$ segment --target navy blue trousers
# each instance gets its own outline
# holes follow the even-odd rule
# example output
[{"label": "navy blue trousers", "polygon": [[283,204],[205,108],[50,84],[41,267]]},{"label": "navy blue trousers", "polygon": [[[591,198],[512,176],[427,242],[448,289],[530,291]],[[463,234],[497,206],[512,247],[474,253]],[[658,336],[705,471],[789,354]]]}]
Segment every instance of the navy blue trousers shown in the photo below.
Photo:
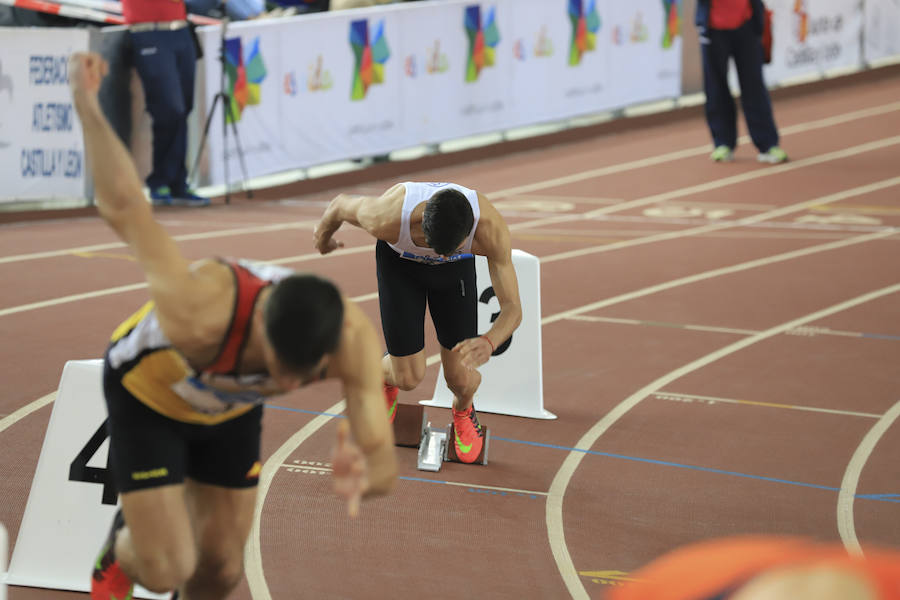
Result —
[{"label": "navy blue trousers", "polygon": [[185,191],[187,175],[186,163],[187,141],[187,117],[193,107],[196,51],[191,33],[186,27],[175,31],[152,31],[131,33],[134,64],[142,81],[147,109],[152,118],[153,148],[153,167],[146,181],[148,187],[170,186],[174,194]]},{"label": "navy blue trousers", "polygon": [[751,139],[760,152],[764,152],[777,145],[779,138],[773,115],[770,97],[762,75],[763,53],[760,39],[749,22],[734,30],[705,29],[700,36],[705,91],[706,95],[705,114],[715,146],[727,146],[733,149],[737,143],[737,120],[735,103],[729,88],[727,79],[729,60],[734,58],[741,92],[741,102]]}]

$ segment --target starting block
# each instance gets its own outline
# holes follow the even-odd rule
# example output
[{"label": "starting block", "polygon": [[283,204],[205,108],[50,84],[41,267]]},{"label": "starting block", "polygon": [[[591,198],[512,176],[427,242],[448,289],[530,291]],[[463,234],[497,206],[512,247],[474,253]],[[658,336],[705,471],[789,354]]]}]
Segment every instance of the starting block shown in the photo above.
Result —
[{"label": "starting block", "polygon": [[398,403],[396,407],[396,415],[393,424],[393,429],[395,441],[395,445],[407,447],[418,447],[422,440],[426,429],[427,417],[424,406],[417,404],[404,404]]},{"label": "starting block", "polygon": [[[437,472],[441,468],[443,461],[461,462],[458,457],[453,439],[455,434],[452,423],[443,428],[433,428],[429,422],[424,427],[418,453],[417,468],[420,470]],[[482,426],[484,433],[484,443],[481,452],[473,464],[487,465],[489,448],[490,432],[487,428]]]},{"label": "starting block", "polygon": [[440,470],[443,461],[446,453],[447,443],[447,430],[444,428],[432,428],[430,422],[425,426],[419,447],[417,462],[417,468],[420,470],[436,472]]}]

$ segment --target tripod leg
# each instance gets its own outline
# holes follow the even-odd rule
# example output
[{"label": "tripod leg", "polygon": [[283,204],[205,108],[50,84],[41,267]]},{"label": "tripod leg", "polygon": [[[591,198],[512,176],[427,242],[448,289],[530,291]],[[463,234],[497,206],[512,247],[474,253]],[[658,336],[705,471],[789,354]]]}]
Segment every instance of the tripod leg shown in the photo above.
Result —
[{"label": "tripod leg", "polygon": [[252,190],[244,188],[244,184],[247,178],[247,172],[243,153],[237,128],[235,119],[233,117],[232,107],[230,102],[226,101],[225,103],[226,109],[231,117],[231,125],[233,134],[235,139],[236,147],[242,171],[243,178],[241,181],[241,186],[247,194],[247,198],[252,198]]},{"label": "tripod leg", "polygon": [[189,181],[194,181],[202,154],[206,144],[210,127],[217,103],[220,99],[220,94],[216,94],[207,116],[204,128],[193,167],[189,176]]}]

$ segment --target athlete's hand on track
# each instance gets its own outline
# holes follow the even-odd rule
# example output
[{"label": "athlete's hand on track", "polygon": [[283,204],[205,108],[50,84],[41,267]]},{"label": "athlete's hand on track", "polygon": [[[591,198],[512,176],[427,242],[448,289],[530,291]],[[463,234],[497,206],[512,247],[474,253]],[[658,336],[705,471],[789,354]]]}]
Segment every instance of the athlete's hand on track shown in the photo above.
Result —
[{"label": "athlete's hand on track", "polygon": [[475,369],[488,361],[493,351],[491,343],[483,336],[479,336],[464,340],[456,344],[452,350],[460,355],[462,365],[469,369]]},{"label": "athlete's hand on track", "polygon": [[70,56],[68,68],[69,82],[74,97],[78,95],[97,96],[102,79],[108,73],[108,63],[97,53],[76,52]]},{"label": "athlete's hand on track", "polygon": [[335,493],[347,501],[348,514],[352,518],[356,518],[359,514],[361,499],[368,488],[368,476],[365,458],[358,446],[350,439],[349,425],[345,420],[338,422],[337,435],[337,443],[332,460]]},{"label": "athlete's hand on track", "polygon": [[322,229],[321,224],[318,223],[314,231],[314,245],[319,252],[324,255],[344,246],[343,242],[340,242],[334,239],[331,235],[325,236]]}]

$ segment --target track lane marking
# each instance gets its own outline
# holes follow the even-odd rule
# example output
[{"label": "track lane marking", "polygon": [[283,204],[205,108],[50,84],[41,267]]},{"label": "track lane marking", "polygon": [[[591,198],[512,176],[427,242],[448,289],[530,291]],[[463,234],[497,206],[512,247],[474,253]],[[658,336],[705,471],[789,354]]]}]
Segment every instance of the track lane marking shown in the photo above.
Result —
[{"label": "track lane marking", "polygon": [[786,331],[885,296],[900,292],[900,284],[895,284],[856,297],[768,329],[750,337],[739,340],[676,369],[650,383],[618,404],[585,433],[574,447],[580,451],[570,452],[551,483],[546,509],[547,530],[553,556],[561,575],[572,598],[579,600],[587,600],[589,596],[575,568],[566,544],[562,510],[563,501],[567,487],[585,454],[609,428],[647,397],[674,381],[736,352]]}]

